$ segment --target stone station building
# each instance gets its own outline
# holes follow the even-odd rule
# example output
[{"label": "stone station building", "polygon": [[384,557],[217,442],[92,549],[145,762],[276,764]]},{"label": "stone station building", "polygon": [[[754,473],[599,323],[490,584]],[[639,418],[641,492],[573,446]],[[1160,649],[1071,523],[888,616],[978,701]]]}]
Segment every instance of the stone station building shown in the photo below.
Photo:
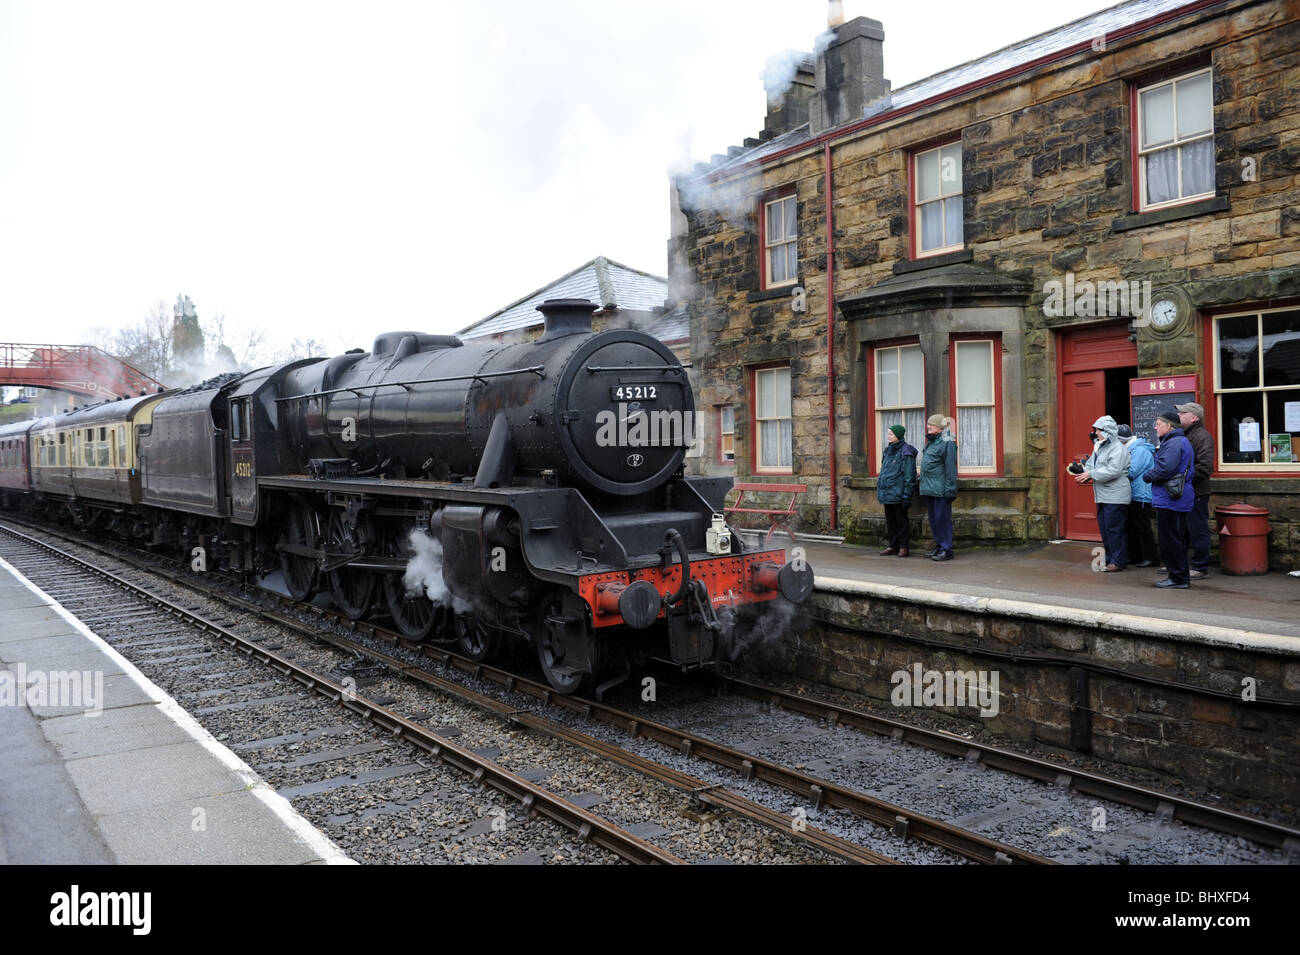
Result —
[{"label": "stone station building", "polygon": [[838,27],[818,54],[788,56],[761,134],[674,181],[669,286],[688,306],[706,470],[771,483],[806,483],[801,524],[865,541],[878,541],[884,518],[873,492],[886,428],[903,422],[913,445],[924,445],[924,418],[937,410],[952,418],[961,454],[954,515],[959,545],[1099,538],[1091,492],[1063,478],[1065,464],[1090,451],[1089,426],[1102,413],[1143,425],[1178,400],[1202,402],[1218,450],[1210,508],[1243,501],[1271,510],[1270,557],[1275,567],[1291,567],[1300,553],[1300,0],[1133,0],[896,90],[883,75],[883,25],[861,17]]}]

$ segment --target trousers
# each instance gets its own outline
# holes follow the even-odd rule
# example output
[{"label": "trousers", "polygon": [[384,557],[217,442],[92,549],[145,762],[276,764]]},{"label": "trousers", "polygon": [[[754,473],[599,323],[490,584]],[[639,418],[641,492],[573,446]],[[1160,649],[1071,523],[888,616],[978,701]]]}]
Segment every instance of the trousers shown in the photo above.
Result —
[{"label": "trousers", "polygon": [[1129,557],[1131,562],[1155,561],[1160,557],[1152,525],[1153,517],[1151,503],[1134,501],[1128,507],[1128,531]]},{"label": "trousers", "polygon": [[885,515],[888,546],[892,548],[909,549],[910,531],[908,513],[908,504],[883,504]]},{"label": "trousers", "polygon": [[1097,503],[1098,522],[1101,532],[1107,564],[1123,569],[1127,566],[1128,560],[1127,537],[1127,514],[1129,505],[1113,503]]},{"label": "trousers", "polygon": [[1211,541],[1209,528],[1208,495],[1197,495],[1194,500],[1194,506],[1188,517],[1188,539],[1191,550],[1190,569],[1204,572],[1209,568]]},{"label": "trousers", "polygon": [[1179,584],[1189,582],[1188,552],[1188,512],[1176,512],[1166,508],[1156,508],[1158,537],[1162,558],[1171,580]]},{"label": "trousers", "polygon": [[938,547],[943,551],[952,551],[953,545],[952,502],[946,498],[938,497],[926,497],[928,516],[932,534]]}]

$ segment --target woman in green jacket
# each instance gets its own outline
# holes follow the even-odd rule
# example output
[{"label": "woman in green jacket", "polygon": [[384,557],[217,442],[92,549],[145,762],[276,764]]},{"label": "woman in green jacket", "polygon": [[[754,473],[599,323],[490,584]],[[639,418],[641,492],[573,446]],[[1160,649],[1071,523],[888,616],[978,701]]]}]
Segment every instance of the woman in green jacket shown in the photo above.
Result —
[{"label": "woman in green jacket", "polygon": [[903,440],[905,427],[896,423],[886,430],[887,443],[883,452],[877,487],[877,496],[884,508],[886,521],[887,546],[879,553],[883,556],[895,555],[906,558],[909,554],[909,526],[908,509],[917,486],[917,449]]}]

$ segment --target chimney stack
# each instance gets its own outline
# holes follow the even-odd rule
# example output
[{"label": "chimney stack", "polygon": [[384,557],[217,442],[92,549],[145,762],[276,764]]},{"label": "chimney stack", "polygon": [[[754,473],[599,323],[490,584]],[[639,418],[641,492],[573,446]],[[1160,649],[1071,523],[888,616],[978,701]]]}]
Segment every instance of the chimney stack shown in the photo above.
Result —
[{"label": "chimney stack", "polygon": [[766,140],[785,133],[810,121],[810,105],[816,91],[815,62],[811,54],[788,50],[780,54],[769,57],[762,77],[767,95],[768,108],[762,138]]},{"label": "chimney stack", "polygon": [[810,102],[810,121],[813,134],[860,119],[874,106],[878,106],[889,97],[890,83],[883,75],[883,26],[880,21],[863,17],[858,17],[834,29],[830,41],[816,56],[815,67],[816,91]]}]

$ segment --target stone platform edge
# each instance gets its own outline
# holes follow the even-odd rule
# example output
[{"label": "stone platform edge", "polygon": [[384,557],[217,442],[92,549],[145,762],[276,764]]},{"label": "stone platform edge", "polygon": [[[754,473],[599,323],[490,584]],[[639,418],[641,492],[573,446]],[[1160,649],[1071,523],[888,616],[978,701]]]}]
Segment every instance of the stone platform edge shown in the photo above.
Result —
[{"label": "stone platform edge", "polygon": [[1257,651],[1300,657],[1300,638],[1126,613],[1097,611],[1005,598],[955,594],[923,588],[832,577],[816,576],[815,590],[829,593],[904,601],[953,610],[990,615],[1002,615],[1149,637],[1168,638],[1217,647]]},{"label": "stone platform edge", "polygon": [[7,572],[43,601],[72,627],[121,668],[126,676],[135,683],[147,697],[157,703],[159,710],[226,768],[241,778],[250,792],[270,809],[294,835],[301,839],[325,864],[353,865],[357,864],[323,833],[297,812],[285,798],[272,788],[243,760],[198,723],[193,716],[83,622],[1,556],[0,570]]}]

